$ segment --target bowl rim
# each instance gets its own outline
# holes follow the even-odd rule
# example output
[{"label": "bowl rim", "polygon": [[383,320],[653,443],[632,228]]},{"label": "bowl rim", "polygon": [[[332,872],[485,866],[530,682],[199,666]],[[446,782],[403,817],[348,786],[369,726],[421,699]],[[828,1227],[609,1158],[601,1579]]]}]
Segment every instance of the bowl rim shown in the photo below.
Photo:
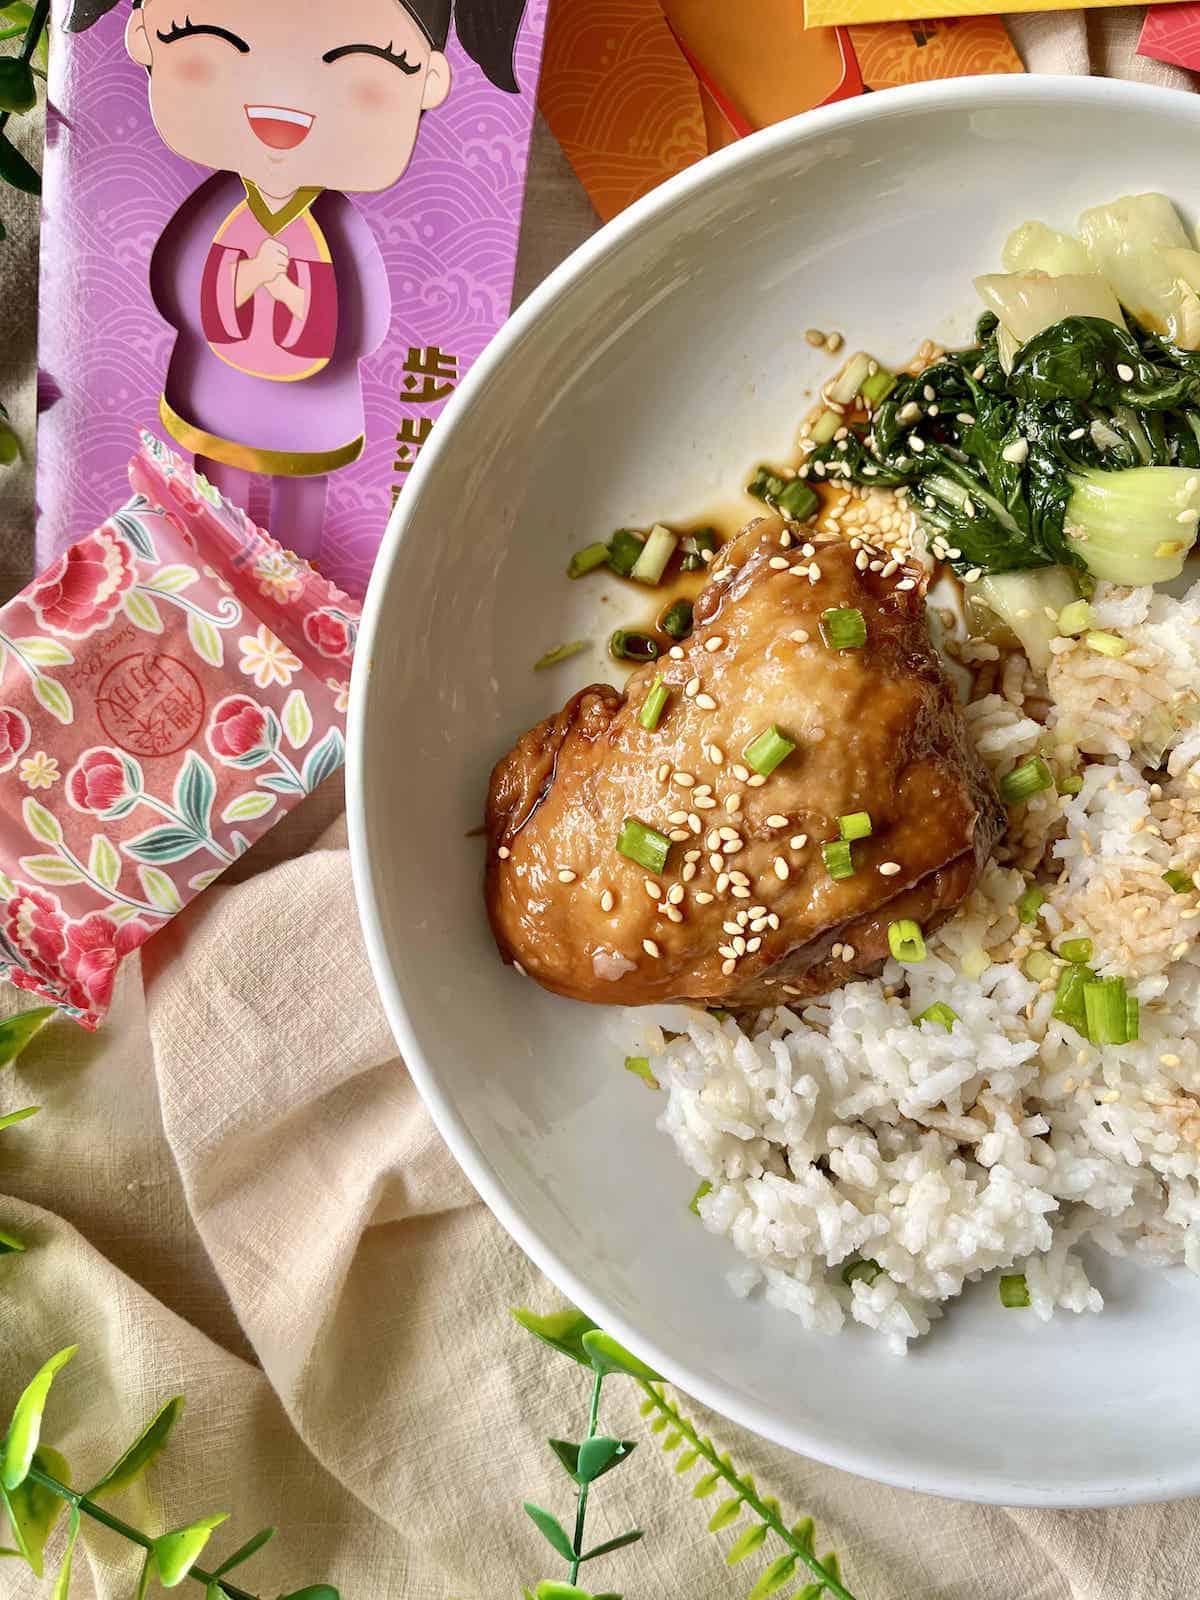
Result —
[{"label": "bowl rim", "polygon": [[536,286],[487,345],[451,397],[390,515],[364,603],[351,683],[347,737],[346,806],[352,875],[362,930],[378,993],[406,1067],[449,1149],[486,1205],[524,1253],[568,1299],[686,1394],[725,1418],[797,1454],[892,1487],[981,1504],[1057,1509],[1117,1506],[1176,1499],[1200,1493],[1200,1454],[1193,1470],[1158,1473],[1148,1470],[1069,1495],[1048,1485],[996,1480],[915,1464],[908,1472],[874,1458],[870,1447],[849,1439],[835,1447],[745,1397],[718,1377],[694,1370],[604,1301],[511,1202],[419,1045],[389,959],[367,842],[365,766],[367,683],[394,565],[427,481],[435,472],[455,426],[540,316],[596,265],[620,250],[645,224],[779,150],[900,113],[975,110],[1020,103],[1160,110],[1200,122],[1200,98],[1180,90],[1116,79],[1025,73],[971,77],[888,89],[815,109],[752,134],[676,174],[598,229]]}]

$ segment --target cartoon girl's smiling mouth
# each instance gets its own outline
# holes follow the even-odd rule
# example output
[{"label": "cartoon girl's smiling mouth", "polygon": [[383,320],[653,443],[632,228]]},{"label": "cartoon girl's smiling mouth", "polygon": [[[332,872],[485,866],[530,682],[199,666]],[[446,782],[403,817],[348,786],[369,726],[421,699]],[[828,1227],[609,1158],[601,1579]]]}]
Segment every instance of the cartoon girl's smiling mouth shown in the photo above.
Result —
[{"label": "cartoon girl's smiling mouth", "polygon": [[314,115],[294,108],[263,105],[245,105],[244,109],[252,131],[262,143],[273,149],[290,150],[300,145],[307,136],[315,121]]}]

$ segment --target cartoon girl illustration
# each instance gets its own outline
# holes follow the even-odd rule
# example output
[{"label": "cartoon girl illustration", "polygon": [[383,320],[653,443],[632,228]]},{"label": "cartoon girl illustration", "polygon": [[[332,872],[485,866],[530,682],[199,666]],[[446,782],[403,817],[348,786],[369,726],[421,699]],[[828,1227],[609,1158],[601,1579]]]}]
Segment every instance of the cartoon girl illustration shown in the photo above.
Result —
[{"label": "cartoon girl illustration", "polygon": [[318,554],[329,474],[356,460],[364,446],[364,410],[359,363],[384,341],[392,311],[387,271],[373,232],[344,192],[373,193],[397,183],[411,161],[422,113],[442,105],[452,85],[445,47],[453,9],[459,42],[497,88],[518,93],[512,56],[525,0],[277,0],[136,0],[124,36],[129,56],[147,69],[151,115],[169,149],[214,171],[169,221],[152,255],[151,288],[158,311],[178,331],[159,408],[166,429],[225,494],[245,507],[253,473],[272,479],[270,526],[282,541],[308,557]]}]

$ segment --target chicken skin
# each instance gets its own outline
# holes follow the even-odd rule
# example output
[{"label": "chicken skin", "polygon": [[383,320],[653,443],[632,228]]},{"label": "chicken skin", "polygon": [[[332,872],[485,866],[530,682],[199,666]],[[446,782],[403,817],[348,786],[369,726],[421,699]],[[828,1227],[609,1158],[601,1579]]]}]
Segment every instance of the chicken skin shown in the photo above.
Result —
[{"label": "chicken skin", "polygon": [[[926,935],[949,916],[971,890],[1004,825],[1004,814],[930,639],[919,575],[866,545],[837,539],[798,548],[795,533],[774,517],[754,522],[722,551],[694,608],[694,632],[664,658],[635,670],[624,690],[592,685],[520,739],[492,773],[487,808],[486,904],[500,954],[549,990],[582,1001],[631,1005],[680,1000],[741,1009],[793,1002],[878,970],[888,954],[891,924],[915,922]],[[656,722],[644,707],[657,679],[670,691]]]}]

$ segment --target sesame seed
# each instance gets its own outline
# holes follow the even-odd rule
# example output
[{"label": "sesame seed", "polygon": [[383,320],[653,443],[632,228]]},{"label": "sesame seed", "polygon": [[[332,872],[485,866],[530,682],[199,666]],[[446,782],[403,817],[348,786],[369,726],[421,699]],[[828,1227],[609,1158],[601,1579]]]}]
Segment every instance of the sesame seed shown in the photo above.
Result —
[{"label": "sesame seed", "polygon": [[786,860],[782,857],[775,857],[773,863],[773,869],[777,878],[782,881],[787,880],[790,873],[790,869]]},{"label": "sesame seed", "polygon": [[841,943],[840,942],[832,944],[830,955],[835,959],[840,959],[841,953],[843,947]]},{"label": "sesame seed", "polygon": [[847,944],[842,947],[842,956],[841,958],[844,963],[848,963],[852,961],[856,953],[853,946]]},{"label": "sesame seed", "polygon": [[878,870],[880,874],[886,877],[894,876],[900,873],[901,869],[901,865],[893,861],[888,861],[880,864]]},{"label": "sesame seed", "polygon": [[718,635],[714,635],[705,641],[704,649],[709,653],[714,653],[723,647],[725,641],[724,636]]},{"label": "sesame seed", "polygon": [[771,569],[779,571],[786,570],[789,564],[786,558],[776,556],[771,558],[768,564]]},{"label": "sesame seed", "polygon": [[731,793],[725,797],[725,808],[729,814],[734,815],[741,811],[742,802],[741,797],[735,793]]},{"label": "sesame seed", "polygon": [[668,892],[667,897],[668,904],[677,905],[682,903],[685,897],[685,893],[683,889],[680,885],[673,885]]},{"label": "sesame seed", "polygon": [[761,948],[762,942],[761,937],[756,937],[749,939],[746,943],[746,952],[752,954]]},{"label": "sesame seed", "polygon": [[660,784],[666,781],[670,772],[670,765],[666,762],[661,762],[658,768],[656,775],[657,780]]},{"label": "sesame seed", "polygon": [[779,541],[781,548],[789,548],[793,542],[791,534],[786,527],[780,532]]},{"label": "sesame seed", "polygon": [[721,872],[717,879],[716,887],[718,893],[722,893],[730,887],[730,879],[729,874],[725,872]]},{"label": "sesame seed", "polygon": [[810,583],[815,584],[821,578],[821,570],[816,561],[812,561],[808,568],[808,576]]},{"label": "sesame seed", "polygon": [[812,544],[806,542],[801,548],[801,555],[806,558],[810,558],[814,556],[816,547]]},{"label": "sesame seed", "polygon": [[673,923],[682,923],[684,920],[684,915],[676,906],[668,904],[661,908],[665,913],[666,917]]},{"label": "sesame seed", "polygon": [[669,649],[668,653],[669,659],[680,660],[684,659],[684,652],[681,646],[675,645]]},{"label": "sesame seed", "polygon": [[747,942],[740,934],[732,940],[732,945],[734,953],[740,957],[746,953],[747,947]]},{"label": "sesame seed", "polygon": [[647,938],[642,941],[642,947],[646,954],[651,957],[657,959],[660,955],[660,949],[657,943],[652,939]]},{"label": "sesame seed", "polygon": [[750,775],[749,769],[739,763],[733,765],[732,770],[734,777],[740,781],[745,782],[749,779]]},{"label": "sesame seed", "polygon": [[720,835],[716,828],[712,828],[708,833],[705,840],[705,846],[709,851],[718,849],[720,844]]},{"label": "sesame seed", "polygon": [[687,815],[686,811],[674,811],[668,814],[667,819],[668,823],[675,826],[679,826],[685,824],[687,820]]},{"label": "sesame seed", "polygon": [[732,883],[740,887],[747,887],[750,881],[746,874],[739,871],[735,870],[730,872],[730,878]]},{"label": "sesame seed", "polygon": [[771,815],[766,818],[766,825],[770,827],[786,827],[788,819],[782,815],[777,813]]},{"label": "sesame seed", "polygon": [[1023,438],[1018,438],[1003,448],[1001,453],[1004,460],[1012,464],[1021,465],[1027,460],[1029,448],[1028,441]]},{"label": "sesame seed", "polygon": [[723,750],[717,745],[709,744],[706,751],[707,758],[711,764],[718,766],[722,765],[725,759]]},{"label": "sesame seed", "polygon": [[528,975],[526,970],[519,961],[514,960],[512,963],[513,968],[521,977],[527,977]]},{"label": "sesame seed", "polygon": [[803,849],[807,843],[808,836],[802,833],[792,837],[789,842],[792,849],[797,850]]},{"label": "sesame seed", "polygon": [[740,836],[736,829],[727,825],[720,827],[716,830],[721,840],[738,840]]},{"label": "sesame seed", "polygon": [[577,875],[573,870],[567,869],[560,869],[557,874],[558,882],[565,884],[570,884],[576,880]]},{"label": "sesame seed", "polygon": [[688,826],[692,834],[699,836],[702,830],[702,825],[699,816],[692,812],[688,813]]},{"label": "sesame seed", "polygon": [[709,857],[709,865],[714,872],[720,872],[723,867],[723,858],[720,853],[718,847]]},{"label": "sesame seed", "polygon": [[778,931],[780,927],[780,919],[776,913],[769,913],[766,919],[768,926],[773,930]]},{"label": "sesame seed", "polygon": [[744,847],[744,843],[740,840],[728,840],[723,843],[722,847],[723,853],[727,856],[739,853]]},{"label": "sesame seed", "polygon": [[924,452],[925,448],[925,442],[915,433],[910,436],[908,443],[913,452],[918,455]]},{"label": "sesame seed", "polygon": [[722,973],[727,976],[732,975],[736,968],[736,960],[731,957],[723,961],[721,969]]},{"label": "sesame seed", "polygon": [[788,636],[791,641],[800,644],[808,642],[810,636],[807,629],[799,628],[792,631]]},{"label": "sesame seed", "polygon": [[602,894],[600,900],[601,910],[607,913],[612,911],[615,903],[614,896],[611,890],[605,889]]},{"label": "sesame seed", "polygon": [[671,780],[675,785],[685,788],[691,788],[695,783],[695,779],[693,775],[686,772],[678,771],[671,774]]},{"label": "sesame seed", "polygon": [[895,585],[897,591],[906,592],[916,589],[916,580],[912,578],[905,578]]},{"label": "sesame seed", "polygon": [[700,810],[712,809],[717,805],[717,801],[710,796],[700,796],[694,798],[694,803]]},{"label": "sesame seed", "polygon": [[696,696],[696,703],[699,708],[708,711],[713,711],[717,709],[717,704],[713,697],[704,692]]},{"label": "sesame seed", "polygon": [[965,581],[970,582],[977,582],[982,576],[982,568],[976,567],[969,570],[965,575]]},{"label": "sesame seed", "polygon": [[1118,378],[1124,382],[1131,382],[1134,377],[1134,369],[1126,363],[1119,363],[1116,369]]},{"label": "sesame seed", "polygon": [[697,904],[702,905],[710,904],[714,898],[713,893],[702,890],[696,892],[694,898]]},{"label": "sesame seed", "polygon": [[657,882],[651,879],[645,879],[643,882],[643,887],[646,894],[651,898],[656,900],[661,899],[663,893],[662,886]]},{"label": "sesame seed", "polygon": [[739,933],[742,925],[739,921],[733,920],[727,920],[722,923],[722,929],[726,934],[733,935]]},{"label": "sesame seed", "polygon": [[685,862],[681,874],[683,882],[690,882],[695,876],[697,872],[697,867],[695,862]]},{"label": "sesame seed", "polygon": [[507,860],[511,854],[509,847],[505,846],[500,846],[497,853],[500,860]]},{"label": "sesame seed", "polygon": [[750,894],[750,889],[735,885],[731,891],[733,896],[739,898],[749,898]]},{"label": "sesame seed", "polygon": [[695,696],[699,690],[701,681],[699,676],[693,676],[685,685],[684,692],[686,697],[691,698]]},{"label": "sesame seed", "polygon": [[750,776],[745,780],[747,787],[756,788],[763,786],[766,782],[766,778],[761,774],[755,773]]},{"label": "sesame seed", "polygon": [[671,842],[679,843],[684,842],[689,838],[689,831],[685,828],[677,828],[669,830],[668,837]]}]

